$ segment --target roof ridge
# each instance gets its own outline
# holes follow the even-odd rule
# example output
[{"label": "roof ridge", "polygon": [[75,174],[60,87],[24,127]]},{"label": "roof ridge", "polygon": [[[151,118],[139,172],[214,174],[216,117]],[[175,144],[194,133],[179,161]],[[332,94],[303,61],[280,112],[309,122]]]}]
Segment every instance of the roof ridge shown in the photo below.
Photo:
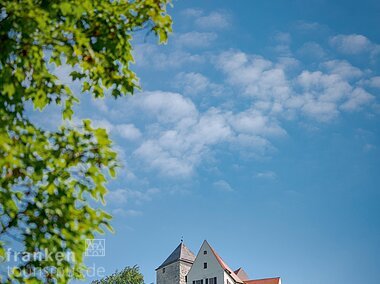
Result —
[{"label": "roof ridge", "polygon": [[223,260],[219,255],[207,241],[205,239],[205,241],[209,246],[210,247],[212,252],[223,269],[228,271],[231,276],[235,281],[236,282],[240,283],[244,283],[244,281],[239,278],[235,273]]}]

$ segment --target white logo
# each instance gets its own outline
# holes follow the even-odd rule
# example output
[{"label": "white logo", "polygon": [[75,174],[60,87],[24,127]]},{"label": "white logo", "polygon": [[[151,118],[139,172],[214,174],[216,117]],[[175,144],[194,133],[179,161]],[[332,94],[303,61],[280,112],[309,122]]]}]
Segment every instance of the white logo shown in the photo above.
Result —
[{"label": "white logo", "polygon": [[105,256],[105,239],[86,239],[86,247],[85,256],[92,256],[90,257],[97,256]]}]

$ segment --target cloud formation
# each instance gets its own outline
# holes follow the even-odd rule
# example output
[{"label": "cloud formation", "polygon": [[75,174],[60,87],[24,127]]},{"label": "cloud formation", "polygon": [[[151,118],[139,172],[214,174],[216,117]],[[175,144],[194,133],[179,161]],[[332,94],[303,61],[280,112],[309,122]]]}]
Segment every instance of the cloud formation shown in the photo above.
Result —
[{"label": "cloud formation", "polygon": [[217,30],[226,28],[230,26],[230,16],[226,13],[215,11],[210,12],[212,13],[198,15],[195,21],[196,26],[202,29],[209,30]]},{"label": "cloud formation", "polygon": [[346,61],[333,60],[322,62],[320,70],[313,71],[309,70],[303,70],[295,75],[287,71],[285,66],[258,55],[252,55],[239,51],[229,51],[221,54],[216,62],[216,66],[225,73],[230,84],[241,90],[243,95],[251,98],[255,109],[267,112],[272,116],[305,115],[320,121],[328,121],[339,115],[343,111],[357,111],[375,98],[360,86],[359,80],[364,73]]},{"label": "cloud formation", "polygon": [[352,34],[350,35],[339,35],[333,36],[330,40],[330,44],[341,52],[347,54],[357,54],[370,51],[371,47],[372,49],[372,44],[368,38],[362,35],[356,34]]},{"label": "cloud formation", "polygon": [[194,32],[190,32],[174,35],[173,39],[175,43],[181,47],[188,48],[203,48],[211,46],[213,43],[217,38],[218,37],[216,33],[212,32],[200,32],[192,31]]},{"label": "cloud formation", "polygon": [[156,188],[152,188],[145,190],[134,190],[126,188],[127,189],[118,189],[110,191],[108,193],[106,197],[106,200],[112,205],[118,206],[133,202],[137,204],[140,204],[146,202],[151,201],[152,197],[160,192],[160,190]]},{"label": "cloud formation", "polygon": [[184,95],[191,95],[191,96],[200,94],[208,96],[217,96],[222,95],[225,90],[223,86],[212,82],[205,76],[200,73],[192,72],[180,72],[175,77],[173,85],[178,88],[182,91]]},{"label": "cloud formation", "polygon": [[[291,48],[293,43],[289,32],[277,32],[272,38],[274,58],[267,56],[235,50],[226,50],[211,54],[202,50],[212,48],[219,38],[218,30],[229,27],[232,19],[227,13],[216,11],[208,13],[199,9],[187,9],[181,14],[187,19],[192,21],[196,30],[175,34],[173,38],[174,44],[162,47],[146,44],[136,46],[136,63],[139,68],[147,68],[164,72],[173,78],[171,83],[160,91],[145,92],[128,99],[127,103],[118,104],[111,109],[103,105],[101,111],[110,114],[111,119],[98,121],[102,125],[121,138],[134,142],[129,151],[134,164],[148,171],[152,170],[162,177],[182,178],[192,176],[200,165],[210,160],[218,149],[233,151],[246,157],[265,155],[275,149],[274,143],[277,139],[288,135],[284,122],[301,120],[305,123],[326,123],[338,117],[341,113],[358,111],[368,106],[376,99],[368,88],[379,88],[379,79],[368,70],[363,70],[353,65],[346,59],[338,59],[333,56],[318,42],[307,42],[294,53]],[[329,45],[345,54],[356,54],[376,51],[377,46],[362,35],[337,35],[330,38]],[[310,56],[317,62],[310,66],[306,66],[295,55]],[[317,28],[317,23],[309,24],[303,23],[298,28],[303,31]],[[123,190],[123,196],[133,193]],[[170,87],[174,88],[177,92],[167,91]],[[135,192],[137,200],[142,198]],[[217,84],[215,78],[219,79]]]}]

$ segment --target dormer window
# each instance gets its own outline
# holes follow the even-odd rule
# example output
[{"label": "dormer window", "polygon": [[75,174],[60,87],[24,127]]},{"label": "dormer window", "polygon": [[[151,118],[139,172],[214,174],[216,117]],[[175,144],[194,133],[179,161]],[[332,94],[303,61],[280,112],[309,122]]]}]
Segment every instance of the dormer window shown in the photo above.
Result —
[{"label": "dormer window", "polygon": [[206,255],[207,254],[207,250],[204,250],[203,254]]}]

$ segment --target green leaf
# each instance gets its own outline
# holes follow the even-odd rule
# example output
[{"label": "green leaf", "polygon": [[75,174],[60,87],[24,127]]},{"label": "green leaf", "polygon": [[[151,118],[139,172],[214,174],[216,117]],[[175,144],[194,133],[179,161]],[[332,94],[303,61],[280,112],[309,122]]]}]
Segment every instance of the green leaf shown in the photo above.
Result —
[{"label": "green leaf", "polygon": [[77,79],[81,79],[86,77],[86,75],[82,73],[76,71],[72,71],[70,74],[70,77],[71,75],[73,81]]},{"label": "green leaf", "polygon": [[[117,154],[112,148],[112,142],[105,130],[92,128],[90,120],[83,120],[83,126],[75,127],[66,121],[62,121],[62,126],[47,130],[39,123],[28,119],[32,114],[28,107],[31,103],[35,109],[44,112],[47,106],[60,105],[59,110],[64,120],[71,120],[75,114],[75,104],[79,102],[79,98],[85,91],[95,98],[107,96],[121,99],[121,95],[132,95],[135,89],[139,89],[138,78],[130,67],[134,60],[132,54],[133,31],[145,27],[148,23],[154,25],[154,30],[160,41],[165,41],[171,30],[171,20],[166,11],[168,0],[114,1],[24,1],[2,0],[0,6],[5,17],[0,24],[1,47],[0,58],[0,162],[0,207],[2,211],[0,221],[0,240],[12,233],[20,238],[23,250],[30,252],[49,250],[64,253],[70,252],[75,254],[75,261],[58,263],[53,261],[26,261],[17,265],[33,270],[53,267],[70,274],[54,274],[37,278],[31,275],[17,274],[17,268],[1,279],[1,283],[69,283],[72,279],[83,279],[84,263],[84,239],[93,237],[97,231],[112,230],[111,215],[101,210],[106,193],[108,179],[115,176],[118,165]],[[68,82],[57,75],[61,69],[53,69],[63,65],[62,70],[67,70],[72,80],[78,80],[82,91],[71,90]],[[125,277],[131,274],[139,280],[130,284],[143,284],[143,280],[134,269],[125,271]],[[4,254],[10,243],[0,242],[0,256]],[[88,196],[92,196],[98,201],[90,201]],[[53,119],[46,113],[46,119]],[[119,274],[115,279],[121,279]]]}]

